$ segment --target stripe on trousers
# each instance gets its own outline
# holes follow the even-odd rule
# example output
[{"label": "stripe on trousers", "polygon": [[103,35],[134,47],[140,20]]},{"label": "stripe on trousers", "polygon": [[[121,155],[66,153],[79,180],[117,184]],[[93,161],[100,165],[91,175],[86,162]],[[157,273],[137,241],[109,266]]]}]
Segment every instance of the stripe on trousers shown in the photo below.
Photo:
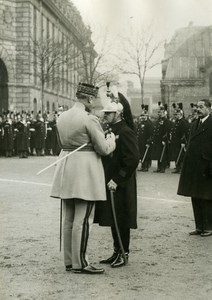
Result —
[{"label": "stripe on trousers", "polygon": [[83,224],[81,240],[80,254],[81,264],[82,268],[85,268],[88,264],[87,260],[86,262],[86,257],[85,257],[87,246],[89,234],[89,218],[93,208],[94,203],[93,202],[89,202],[88,204],[87,202],[87,207],[85,216]]}]

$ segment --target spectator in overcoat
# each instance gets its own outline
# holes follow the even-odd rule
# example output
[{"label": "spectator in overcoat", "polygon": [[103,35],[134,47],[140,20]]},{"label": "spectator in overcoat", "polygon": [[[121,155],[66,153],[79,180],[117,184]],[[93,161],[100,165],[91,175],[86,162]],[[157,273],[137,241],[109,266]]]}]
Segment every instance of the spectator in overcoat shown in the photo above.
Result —
[{"label": "spectator in overcoat", "polygon": [[212,235],[212,127],[211,104],[208,99],[203,99],[197,102],[197,109],[198,119],[193,122],[191,127],[189,140],[183,164],[178,189],[178,194],[191,197],[195,223],[195,230],[189,233],[192,235],[199,235],[203,237]]}]

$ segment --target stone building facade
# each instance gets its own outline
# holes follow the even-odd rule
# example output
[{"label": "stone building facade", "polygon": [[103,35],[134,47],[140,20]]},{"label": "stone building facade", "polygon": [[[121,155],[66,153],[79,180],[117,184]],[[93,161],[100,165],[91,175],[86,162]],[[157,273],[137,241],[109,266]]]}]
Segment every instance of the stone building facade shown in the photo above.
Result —
[{"label": "stone building facade", "polygon": [[92,42],[90,29],[85,26],[81,17],[78,11],[70,0],[0,0],[0,114],[4,111],[18,111],[22,110],[29,111],[34,111],[34,115],[41,109],[43,104],[43,110],[53,112],[61,105],[71,107],[75,95],[77,83],[82,79],[82,71],[79,72],[79,66],[81,58],[80,54],[73,56],[72,68],[69,68],[69,64],[65,62],[58,68],[57,80],[47,82],[44,86],[44,96],[42,102],[41,87],[41,81],[38,75],[35,55],[30,48],[30,40],[36,41],[43,40],[50,38],[59,41],[64,45],[71,45],[67,51],[75,53],[80,53],[81,48],[85,46],[89,41],[89,50],[93,57],[95,56]]},{"label": "stone building facade", "polygon": [[169,109],[169,113],[171,113],[173,103],[182,102],[185,114],[186,115],[190,115],[190,103],[195,103],[202,98],[207,98],[212,99],[212,26],[204,27],[196,27],[191,24],[188,27],[177,30],[169,43],[165,45],[165,56],[162,62],[162,71],[161,90],[162,102],[168,104]]}]

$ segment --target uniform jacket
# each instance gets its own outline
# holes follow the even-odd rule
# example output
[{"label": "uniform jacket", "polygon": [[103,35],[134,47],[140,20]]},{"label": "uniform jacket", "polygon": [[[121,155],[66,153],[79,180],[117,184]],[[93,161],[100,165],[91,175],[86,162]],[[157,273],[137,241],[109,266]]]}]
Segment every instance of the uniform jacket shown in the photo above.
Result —
[{"label": "uniform jacket", "polygon": [[3,134],[2,139],[2,149],[6,151],[12,151],[14,146],[14,136],[13,125],[9,123],[11,122],[5,121],[2,125]]},{"label": "uniform jacket", "polygon": [[29,143],[29,131],[27,125],[28,124],[25,124],[20,121],[19,121],[15,124],[14,128],[15,126],[16,137],[16,141],[17,151],[28,151]]},{"label": "uniform jacket", "polygon": [[[146,147],[147,143],[151,148],[152,142],[153,129],[153,125],[151,121],[149,120],[145,120],[147,121],[141,121],[137,129],[138,144],[140,153],[140,159],[142,160],[143,157],[147,148]],[[151,159],[151,149],[150,147],[149,149],[146,156],[146,160]]]},{"label": "uniform jacket", "polygon": [[171,123],[168,119],[164,117],[165,118],[160,118],[156,121],[154,125],[153,136],[153,148],[152,159],[160,160],[163,149],[163,145],[162,142],[166,142],[164,143],[166,144],[164,153],[162,161],[163,160],[168,161],[170,158],[169,147],[170,135]]},{"label": "uniform jacket", "polygon": [[187,144],[188,140],[189,130],[189,126],[188,121],[183,118],[182,118],[178,120],[176,120],[173,124],[173,126],[171,132],[171,145],[170,149],[171,153],[171,160],[176,160],[180,152],[181,148],[181,144]]},{"label": "uniform jacket", "polygon": [[[96,117],[86,112],[83,104],[77,102],[71,109],[62,113],[58,119],[57,124],[58,132],[61,144],[63,148],[69,149],[72,147],[78,147],[86,143],[87,143],[90,150],[78,151],[60,162],[57,166],[54,175],[51,196],[64,199],[77,198],[90,201],[106,200],[105,180],[103,167],[101,159],[101,155],[109,155],[115,148],[115,142],[110,139],[106,140],[101,125]],[[68,154],[70,152],[62,150],[59,157],[60,158]]]},{"label": "uniform jacket", "polygon": [[[106,184],[112,179],[118,184],[117,188],[114,194],[114,198],[116,213],[119,226],[122,222],[126,226],[130,228],[137,228],[137,196],[135,171],[139,161],[139,152],[136,135],[133,130],[128,127],[124,121],[120,121],[112,126],[112,130],[116,137],[116,148],[112,155],[102,158],[105,172]],[[107,188],[107,202],[96,204],[95,221],[96,222],[103,226],[113,226],[113,221],[110,198],[110,193]]]},{"label": "uniform jacket", "polygon": [[192,125],[190,133],[189,141],[186,152],[182,168],[178,189],[178,194],[181,195],[188,196],[205,199],[212,200],[212,116],[209,116],[205,121],[205,122],[198,127],[198,119]]},{"label": "uniform jacket", "polygon": [[45,147],[45,139],[46,135],[45,124],[43,121],[39,120],[38,120],[34,123],[35,133],[34,137],[35,139],[35,148],[37,149],[41,149]]}]

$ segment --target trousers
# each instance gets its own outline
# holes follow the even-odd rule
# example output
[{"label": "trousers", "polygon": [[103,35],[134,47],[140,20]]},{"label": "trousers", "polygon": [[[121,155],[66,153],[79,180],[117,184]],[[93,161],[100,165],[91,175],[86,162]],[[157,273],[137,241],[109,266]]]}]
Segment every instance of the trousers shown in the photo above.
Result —
[{"label": "trousers", "polygon": [[[123,226],[119,226],[119,230],[120,236],[123,246],[125,253],[129,253],[130,237],[130,228],[126,227],[122,225]],[[120,252],[121,251],[121,247],[120,246],[118,237],[116,232],[115,227],[111,227],[111,229],[113,240],[113,245],[114,249],[116,252]]]},{"label": "trousers", "polygon": [[90,230],[93,223],[94,211],[94,201],[87,201],[79,199],[62,199],[63,217],[63,242],[64,258],[64,262],[65,266],[71,265],[75,269],[79,269],[84,268],[89,265],[88,257],[87,252],[87,247]]}]

